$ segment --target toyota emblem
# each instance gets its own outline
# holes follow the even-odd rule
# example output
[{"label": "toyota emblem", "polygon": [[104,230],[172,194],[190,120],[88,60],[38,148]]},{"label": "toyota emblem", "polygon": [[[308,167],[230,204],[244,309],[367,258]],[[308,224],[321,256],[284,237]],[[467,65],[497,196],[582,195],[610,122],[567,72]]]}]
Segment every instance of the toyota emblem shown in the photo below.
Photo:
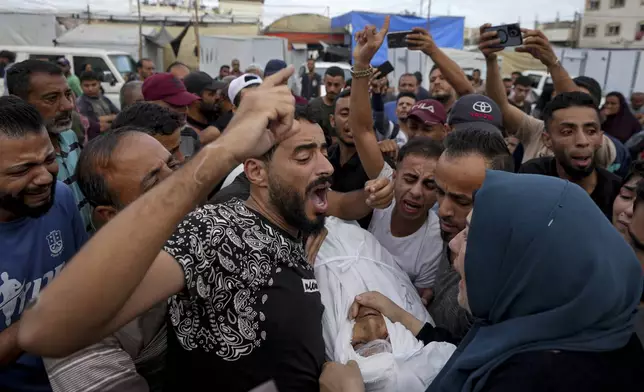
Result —
[{"label": "toyota emblem", "polygon": [[492,107],[489,103],[481,101],[479,101],[473,104],[473,110],[474,110],[480,113],[491,113],[492,111]]}]

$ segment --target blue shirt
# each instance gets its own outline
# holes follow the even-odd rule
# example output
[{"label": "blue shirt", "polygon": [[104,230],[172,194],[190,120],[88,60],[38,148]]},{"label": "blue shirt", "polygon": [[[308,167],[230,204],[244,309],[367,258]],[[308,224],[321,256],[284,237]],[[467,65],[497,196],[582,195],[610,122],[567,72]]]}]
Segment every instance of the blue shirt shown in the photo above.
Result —
[{"label": "blue shirt", "polygon": [[389,120],[390,121],[395,124],[398,124],[398,118],[396,114],[396,109],[397,101],[389,101],[391,102],[386,102],[384,105],[384,111],[386,115]]},{"label": "blue shirt", "polygon": [[[0,300],[0,334],[13,323],[18,321],[26,305],[33,299],[37,297],[41,291],[62,269],[87,240],[87,233],[80,217],[72,191],[63,182],[57,181],[54,205],[45,215],[39,218],[21,218],[13,221],[0,223]],[[0,368],[0,391],[50,391],[49,381],[40,357],[24,353],[16,362],[9,366]]]}]

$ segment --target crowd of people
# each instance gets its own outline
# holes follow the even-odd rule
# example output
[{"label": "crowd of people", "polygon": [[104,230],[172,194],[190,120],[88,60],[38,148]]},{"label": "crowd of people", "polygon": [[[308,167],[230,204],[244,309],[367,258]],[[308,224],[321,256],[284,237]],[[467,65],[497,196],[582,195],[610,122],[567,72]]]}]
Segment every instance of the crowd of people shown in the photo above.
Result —
[{"label": "crowd of people", "polygon": [[384,391],[644,391],[644,279],[644,136],[644,93],[634,93],[629,104],[621,93],[602,94],[600,83],[589,77],[570,78],[541,31],[523,30],[523,45],[517,48],[543,62],[555,84],[534,101],[530,79],[518,73],[503,79],[498,66],[499,37],[482,26],[479,48],[488,63],[485,79],[478,69],[470,77],[436,45],[429,31],[416,27],[406,38],[409,50],[420,51],[432,59],[428,91],[420,86],[423,75],[403,74],[398,81],[397,95],[371,64],[388,31],[389,17],[380,29],[370,25],[356,33],[350,81],[337,66],[317,75],[314,60],[308,61],[299,96],[287,85],[296,70],[279,59],[241,71],[238,59],[214,77],[177,62],[158,74],[152,61],[142,58],[135,74],[122,88],[119,108],[101,93],[100,76],[88,68],[75,77],[68,62],[28,60],[4,67],[8,95],[0,97],[0,307],[5,323],[0,325],[0,391],[318,391],[341,392]]}]

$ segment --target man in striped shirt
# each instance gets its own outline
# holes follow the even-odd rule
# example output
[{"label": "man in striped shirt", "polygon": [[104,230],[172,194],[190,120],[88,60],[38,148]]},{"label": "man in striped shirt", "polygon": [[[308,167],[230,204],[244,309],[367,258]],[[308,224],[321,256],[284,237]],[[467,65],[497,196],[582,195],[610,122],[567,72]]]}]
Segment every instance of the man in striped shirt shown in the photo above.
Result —
[{"label": "man in striped shirt", "polygon": [[81,148],[76,135],[72,129],[73,94],[62,71],[56,64],[37,60],[27,60],[15,64],[7,72],[7,83],[9,94],[17,96],[36,107],[45,121],[46,127],[56,152],[56,160],[59,166],[58,180],[63,182],[71,188],[84,224],[87,231],[91,233],[90,207],[76,182],[75,172]]},{"label": "man in striped shirt", "polygon": [[[91,392],[136,392],[161,391],[163,386],[167,339],[167,332],[165,324],[166,303],[162,302],[110,336],[67,357],[59,359],[44,359],[45,365],[54,392],[72,392],[76,391]],[[99,228],[115,216],[122,209],[159,182],[169,176],[178,165],[175,159],[158,141],[138,128],[126,126],[119,129],[106,132],[88,143],[80,156],[77,174],[78,182],[94,211],[94,226]]]}]

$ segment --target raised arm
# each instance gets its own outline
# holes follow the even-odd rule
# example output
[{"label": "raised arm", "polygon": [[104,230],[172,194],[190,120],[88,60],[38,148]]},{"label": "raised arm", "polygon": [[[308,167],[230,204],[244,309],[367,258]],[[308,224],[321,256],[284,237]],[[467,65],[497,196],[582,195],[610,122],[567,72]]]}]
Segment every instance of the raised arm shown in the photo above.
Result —
[{"label": "raised arm", "polygon": [[389,19],[387,15],[383,26],[379,32],[372,26],[368,26],[363,30],[356,33],[356,41],[353,56],[354,63],[351,94],[350,99],[350,109],[349,122],[357,151],[364,170],[370,179],[376,179],[382,170],[385,163],[373,127],[372,110],[369,95],[370,79],[372,75],[370,63],[377,50],[381,47],[389,27]]},{"label": "raised arm", "polygon": [[[336,192],[332,191],[328,193],[328,200],[329,208],[326,215],[337,217],[346,220],[358,220],[363,218],[370,214],[374,208],[379,209],[386,209],[391,203],[394,196],[394,185],[387,174],[382,178],[368,181],[363,189],[345,193]],[[382,173],[389,173],[393,170],[387,164]]]},{"label": "raised arm", "polygon": [[484,30],[492,25],[486,24],[480,27],[480,35],[479,48],[485,57],[487,70],[486,81],[486,94],[497,104],[501,110],[503,118],[504,127],[508,134],[514,134],[521,126],[524,119],[527,115],[515,106],[511,105],[507,97],[506,92],[501,76],[496,53],[504,49],[496,46],[500,44],[500,40],[497,36],[496,31],[486,32]]},{"label": "raised arm", "polygon": [[441,71],[446,80],[449,82],[459,96],[475,93],[474,88],[463,72],[460,66],[442,51],[435,43],[432,36],[427,30],[420,27],[415,27],[412,34],[407,35],[407,41],[410,50],[419,50],[431,58],[434,63]]},{"label": "raised arm", "polygon": [[[23,313],[18,334],[19,344],[27,351],[46,356],[68,355],[101,334],[109,333],[132,318],[156,304],[155,299],[145,295],[147,290],[140,290],[142,280],[149,287],[155,285],[146,276],[157,276],[160,282],[153,292],[157,293],[165,287],[175,292],[183,287],[184,278],[180,268],[164,251],[159,256],[159,251],[184,216],[193,209],[232,168],[248,157],[259,156],[269,150],[276,142],[297,130],[293,129],[294,99],[288,87],[279,85],[294,72],[290,67],[266,79],[263,85],[245,96],[243,103],[225,135],[205,148],[178,171],[127,207],[96,234],[75,256],[58,277],[43,290],[38,300]],[[166,263],[155,263],[159,258]]]},{"label": "raised arm", "polygon": [[523,37],[523,45],[516,48],[516,52],[528,53],[541,62],[546,66],[548,71],[552,77],[556,93],[580,91],[579,87],[575,83],[558,59],[551,46],[547,37],[540,30],[534,30],[522,29]]}]

